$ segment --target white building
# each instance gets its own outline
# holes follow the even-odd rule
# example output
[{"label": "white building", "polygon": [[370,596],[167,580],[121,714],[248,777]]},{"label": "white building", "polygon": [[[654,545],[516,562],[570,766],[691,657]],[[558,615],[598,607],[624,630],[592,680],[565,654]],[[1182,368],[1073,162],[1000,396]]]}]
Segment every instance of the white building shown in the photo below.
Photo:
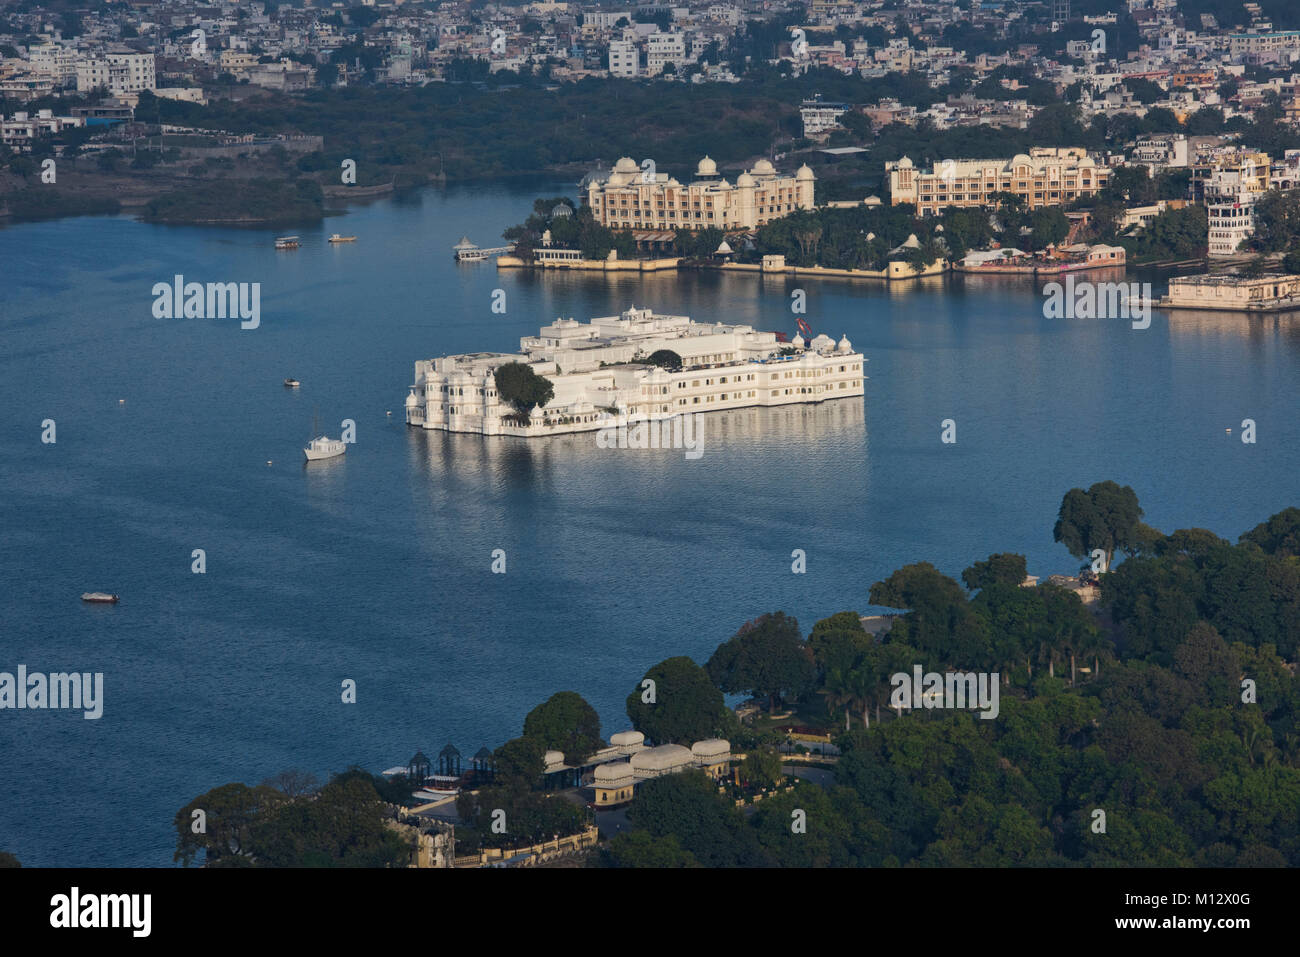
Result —
[{"label": "white building", "polygon": [[75,86],[77,78],[77,55],[74,50],[54,44],[45,44],[30,47],[28,56],[33,72],[52,79],[56,87],[68,87]]},{"label": "white building", "polygon": [[102,87],[114,95],[121,95],[155,90],[156,85],[154,53],[109,53],[102,57],[80,60],[77,64],[77,92],[89,92]]},{"label": "white building", "polygon": [[611,76],[625,78],[635,78],[638,74],[638,51],[634,42],[629,40],[614,40],[609,43],[609,71]]},{"label": "white building", "polygon": [[1185,134],[1178,133],[1139,138],[1126,159],[1129,164],[1146,166],[1151,174],[1170,168],[1186,168],[1189,164],[1188,144]]},{"label": "white building", "polygon": [[1216,171],[1205,186],[1205,199],[1208,222],[1208,256],[1213,257],[1228,257],[1237,253],[1243,241],[1253,235],[1254,222],[1254,204],[1259,194],[1251,188],[1251,184],[1243,182],[1240,174],[1234,171]]},{"label": "white building", "polygon": [[[681,414],[823,401],[863,396],[863,358],[846,339],[819,335],[807,344],[798,335],[789,347],[779,342],[775,333],[756,331],[751,326],[696,322],[684,316],[664,316],[633,307],[617,316],[597,318],[586,324],[560,318],[533,337],[524,337],[518,354],[478,353],[416,361],[413,385],[406,401],[406,423],[433,430],[531,436],[600,430],[615,423],[610,411],[633,422],[671,419]],[[523,362],[551,382],[555,393],[543,410],[532,410],[529,426],[518,424],[512,407],[498,397],[494,375],[496,368],[511,362]],[[658,350],[670,350],[681,358],[681,370],[673,371],[645,361]]]},{"label": "white building", "polygon": [[7,120],[0,116],[0,142],[17,152],[29,152],[37,136],[57,134],[68,128],[85,126],[84,118],[65,116],[55,116],[51,109],[43,109],[34,114],[24,111],[15,113]]},{"label": "white building", "polygon": [[800,111],[803,127],[804,136],[810,138],[819,137],[835,130],[844,129],[839,120],[850,108],[847,104],[823,102],[819,93],[811,99],[803,101]]},{"label": "white building", "polygon": [[676,71],[680,71],[688,62],[684,33],[676,32],[650,34],[647,40],[647,75],[656,76],[662,73],[666,64],[672,63]]}]

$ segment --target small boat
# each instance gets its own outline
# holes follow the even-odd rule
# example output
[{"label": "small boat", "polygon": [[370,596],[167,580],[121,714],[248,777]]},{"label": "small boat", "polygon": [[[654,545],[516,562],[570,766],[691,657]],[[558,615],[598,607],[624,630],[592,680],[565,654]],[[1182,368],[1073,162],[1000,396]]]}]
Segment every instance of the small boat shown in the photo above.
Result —
[{"label": "small boat", "polygon": [[312,439],[304,449],[304,453],[308,461],[313,461],[331,458],[343,455],[346,451],[346,443],[323,436]]},{"label": "small boat", "polygon": [[300,381],[296,379],[291,377],[285,379],[283,383],[285,387],[292,388],[298,388],[300,385]]},{"label": "small boat", "polygon": [[349,243],[356,242],[357,236],[342,236],[337,233],[331,235],[327,241],[332,244],[343,243]]},{"label": "small boat", "polygon": [[321,434],[319,424],[319,415],[315,413],[312,433],[314,437],[303,450],[307,461],[314,461],[342,456],[346,451],[346,444],[341,440],[331,439]]},{"label": "small boat", "polygon": [[275,249],[295,249],[300,247],[299,236],[286,236],[275,239]]},{"label": "small boat", "polygon": [[119,602],[119,596],[112,594],[99,592],[82,593],[81,599],[83,602],[94,603],[108,603],[115,604]]}]

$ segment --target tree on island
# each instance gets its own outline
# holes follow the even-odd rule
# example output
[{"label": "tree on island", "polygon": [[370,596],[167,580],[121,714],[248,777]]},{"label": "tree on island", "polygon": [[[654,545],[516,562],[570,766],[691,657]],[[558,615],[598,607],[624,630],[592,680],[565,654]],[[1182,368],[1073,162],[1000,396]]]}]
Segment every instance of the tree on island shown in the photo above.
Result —
[{"label": "tree on island", "polygon": [[859,613],[852,611],[844,611],[817,622],[808,637],[806,644],[813,655],[814,663],[820,675],[827,675],[833,668],[849,669],[863,649],[873,643],[874,639],[864,630]]},{"label": "tree on island", "polygon": [[1023,583],[1027,575],[1027,561],[1025,556],[1014,553],[999,553],[990,555],[987,561],[977,561],[962,572],[962,581],[970,591],[983,589],[995,584],[1005,584],[1018,586]]},{"label": "tree on island", "polygon": [[320,782],[312,773],[294,769],[288,769],[263,781],[262,786],[275,788],[291,799],[313,794],[320,790]]},{"label": "tree on island", "polygon": [[510,790],[527,790],[540,786],[545,768],[544,757],[545,747],[537,739],[524,736],[510,740],[496,749],[493,755],[495,771],[494,782]]},{"label": "tree on island", "polygon": [[961,585],[941,573],[929,562],[917,562],[897,570],[886,579],[871,586],[869,600],[871,604],[908,610],[907,614],[895,621],[889,634],[890,644],[902,642],[913,646],[926,657],[965,668],[987,656],[989,645],[987,622],[975,613]]},{"label": "tree on island", "polygon": [[518,418],[526,425],[530,422],[531,409],[544,406],[554,397],[554,387],[550,380],[537,374],[530,366],[519,362],[511,362],[496,368],[494,378],[499,396],[514,409]]},{"label": "tree on island", "polygon": [[660,349],[651,354],[646,361],[651,364],[672,372],[682,371],[682,360],[679,354],[669,349]]},{"label": "tree on island", "polygon": [[569,766],[578,766],[604,745],[600,732],[599,716],[593,707],[574,691],[563,691],[555,694],[529,712],[524,723],[523,737],[538,741],[544,749],[562,751]]},{"label": "tree on island", "polygon": [[[688,745],[715,736],[728,726],[728,715],[723,696],[705,670],[688,657],[680,656],[667,659],[650,668],[626,700],[627,715],[635,728],[656,744],[679,743]],[[646,680],[653,681],[653,686],[646,686]]]},{"label": "tree on island", "polygon": [[771,787],[780,783],[783,777],[781,757],[775,752],[761,748],[750,748],[739,768],[740,779],[744,784],[759,787]]},{"label": "tree on island", "polygon": [[[203,794],[177,812],[174,821],[177,837],[174,859],[188,866],[201,851],[207,867],[403,866],[411,859],[408,843],[384,824],[390,814],[375,785],[379,780],[361,768],[353,768],[332,778],[318,793],[291,798],[275,787],[259,786],[253,789],[241,783],[227,784]],[[196,813],[202,811],[203,831],[195,834]]]},{"label": "tree on island", "polygon": [[1063,499],[1053,533],[1055,541],[1063,543],[1073,556],[1088,559],[1098,548],[1105,553],[1105,569],[1110,570],[1115,550],[1136,551],[1144,541],[1143,513],[1134,490],[1111,481],[1102,481],[1085,490],[1076,488],[1067,492]]},{"label": "tree on island", "polygon": [[1266,553],[1282,558],[1300,556],[1300,508],[1290,507],[1280,512],[1241,536],[1242,543],[1249,542],[1259,546]]},{"label": "tree on island", "polygon": [[779,610],[744,624],[732,638],[718,647],[705,666],[710,677],[717,686],[727,693],[747,692],[756,697],[768,697],[770,710],[775,710],[778,700],[787,695],[797,697],[810,691],[815,684],[816,672],[812,652],[802,639],[797,621]]},{"label": "tree on island", "polygon": [[[590,812],[561,795],[549,795],[534,791],[513,789],[493,786],[476,792],[462,791],[456,802],[458,816],[476,831],[479,847],[513,847],[549,840],[554,836],[568,836],[582,831],[590,822]],[[496,830],[492,826],[499,820],[504,823],[505,831]],[[457,844],[463,842],[462,833],[457,833]]]},{"label": "tree on island", "polygon": [[[274,787],[262,786],[254,788],[236,782],[215,788],[200,796],[176,813],[174,823],[178,838],[173,860],[188,866],[202,850],[206,866],[246,866],[252,862],[249,857],[252,827],[259,816],[288,799]],[[195,812],[202,812],[203,832],[195,833],[194,826],[199,819]]]},{"label": "tree on island", "polygon": [[599,861],[601,866],[613,868],[699,868],[700,864],[693,855],[683,849],[675,836],[655,837],[643,829],[622,832],[601,846]]},{"label": "tree on island", "polygon": [[760,866],[769,863],[758,844],[756,836],[740,811],[718,792],[716,783],[700,770],[692,769],[650,780],[641,785],[628,812],[629,821],[657,838],[674,836],[680,845],[705,867]]}]

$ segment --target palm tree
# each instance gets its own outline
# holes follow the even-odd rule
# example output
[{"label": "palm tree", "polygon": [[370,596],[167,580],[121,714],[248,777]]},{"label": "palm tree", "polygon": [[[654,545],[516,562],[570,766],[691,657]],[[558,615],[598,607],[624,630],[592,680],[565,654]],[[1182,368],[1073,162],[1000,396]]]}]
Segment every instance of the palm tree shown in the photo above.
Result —
[{"label": "palm tree", "polygon": [[852,704],[861,707],[864,728],[870,729],[870,722],[868,710],[876,696],[877,689],[873,674],[862,668],[858,668],[851,671],[847,677],[847,684]]},{"label": "palm tree", "polygon": [[835,709],[841,706],[846,706],[845,711],[845,732],[850,731],[850,708],[854,700],[854,687],[851,680],[853,675],[837,667],[829,670],[819,693],[827,697],[828,709],[833,716]]}]

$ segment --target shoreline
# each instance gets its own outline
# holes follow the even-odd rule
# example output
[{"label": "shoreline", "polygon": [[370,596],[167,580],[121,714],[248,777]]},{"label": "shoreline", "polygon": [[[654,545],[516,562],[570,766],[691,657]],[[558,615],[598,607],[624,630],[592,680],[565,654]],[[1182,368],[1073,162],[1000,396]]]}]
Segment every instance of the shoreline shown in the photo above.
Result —
[{"label": "shoreline", "polygon": [[885,270],[863,270],[759,264],[691,262],[684,257],[638,260],[568,260],[538,263],[528,263],[516,256],[502,255],[496,258],[496,268],[501,269],[519,269],[531,271],[588,271],[614,273],[634,272],[689,271],[705,272],[710,271],[752,273],[767,276],[802,276],[829,278],[865,279],[876,281],[907,281],[933,277],[950,271],[950,265],[944,260],[938,260],[917,273],[908,263],[899,262],[889,263]]}]

